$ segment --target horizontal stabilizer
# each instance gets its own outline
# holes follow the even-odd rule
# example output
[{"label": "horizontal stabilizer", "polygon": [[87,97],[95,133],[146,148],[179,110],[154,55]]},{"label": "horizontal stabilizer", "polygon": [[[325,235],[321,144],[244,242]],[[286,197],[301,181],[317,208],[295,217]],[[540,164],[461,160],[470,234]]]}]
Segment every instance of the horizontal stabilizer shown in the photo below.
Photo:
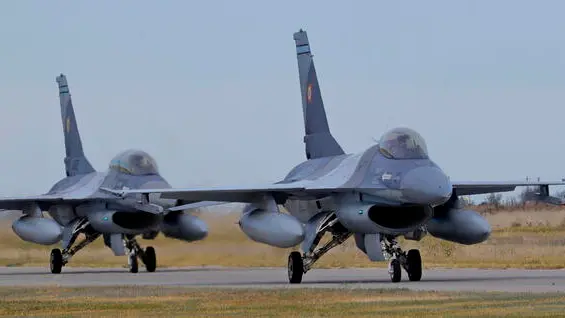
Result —
[{"label": "horizontal stabilizer", "polygon": [[565,200],[561,198],[552,196],[549,195],[549,185],[540,185],[539,187],[539,191],[534,193],[526,193],[526,200],[534,201],[554,205],[565,205]]},{"label": "horizontal stabilizer", "polygon": [[557,185],[565,186],[565,181],[540,181],[536,182],[526,181],[452,181],[453,188],[458,196],[461,195],[472,195],[493,193],[500,192],[509,192],[513,191],[518,187],[544,186]]}]

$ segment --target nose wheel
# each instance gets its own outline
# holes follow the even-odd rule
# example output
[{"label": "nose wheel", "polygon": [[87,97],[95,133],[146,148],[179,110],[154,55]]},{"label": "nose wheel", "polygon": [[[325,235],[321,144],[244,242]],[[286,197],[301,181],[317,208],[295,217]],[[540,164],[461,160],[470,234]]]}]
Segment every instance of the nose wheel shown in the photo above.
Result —
[{"label": "nose wheel", "polygon": [[149,246],[145,249],[145,251],[142,257],[142,260],[145,265],[147,271],[150,272],[155,272],[156,268],[156,255],[155,250],[153,247]]},{"label": "nose wheel", "polygon": [[389,274],[392,282],[396,283],[401,281],[401,267],[400,262],[396,259],[392,259],[389,264]]},{"label": "nose wheel", "polygon": [[422,263],[421,256],[419,250],[413,249],[408,251],[406,259],[406,270],[408,274],[410,281],[420,281],[422,276]]},{"label": "nose wheel", "polygon": [[132,253],[129,255],[128,256],[128,263],[129,271],[132,273],[138,273],[138,262],[137,255],[136,255]]},{"label": "nose wheel", "polygon": [[404,268],[408,275],[409,281],[420,281],[422,276],[422,259],[419,250],[415,249],[411,249],[407,253],[402,250],[394,238],[386,238],[382,241],[383,245],[383,251],[390,255],[391,259],[388,270],[392,282],[395,283],[400,282],[402,274],[401,268]]},{"label": "nose wheel", "polygon": [[154,247],[148,246],[145,250],[139,245],[134,237],[124,237],[126,249],[129,251],[128,256],[128,263],[129,269],[131,273],[137,273],[139,269],[139,259],[144,264],[148,272],[155,272],[157,266],[156,259],[156,253]]}]

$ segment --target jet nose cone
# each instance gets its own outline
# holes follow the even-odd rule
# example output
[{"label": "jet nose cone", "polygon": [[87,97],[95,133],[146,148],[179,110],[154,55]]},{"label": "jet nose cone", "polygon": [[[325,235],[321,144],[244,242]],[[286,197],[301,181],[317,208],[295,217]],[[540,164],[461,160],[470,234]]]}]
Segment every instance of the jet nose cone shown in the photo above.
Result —
[{"label": "jet nose cone", "polygon": [[440,168],[433,167],[419,167],[412,170],[408,171],[401,181],[400,188],[405,199],[408,203],[438,205],[444,203],[449,199],[452,193],[452,185],[447,177]]}]

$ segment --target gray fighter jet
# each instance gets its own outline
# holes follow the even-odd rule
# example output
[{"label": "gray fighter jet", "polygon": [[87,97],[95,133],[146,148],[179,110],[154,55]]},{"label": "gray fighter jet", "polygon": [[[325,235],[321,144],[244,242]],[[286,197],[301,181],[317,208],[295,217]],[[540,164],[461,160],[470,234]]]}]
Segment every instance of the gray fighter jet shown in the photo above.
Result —
[{"label": "gray fighter jet", "polygon": [[[438,238],[463,244],[475,244],[485,241],[492,230],[486,220],[477,212],[463,209],[458,199],[459,196],[511,191],[518,186],[541,186],[538,199],[560,204],[560,199],[549,197],[548,186],[565,184],[561,182],[453,182],[431,159],[424,139],[416,132],[407,128],[396,128],[385,133],[376,144],[359,153],[347,155],[330,132],[306,32],[301,30],[293,35],[296,45],[305,128],[305,150],[307,160],[294,167],[283,180],[274,184],[251,187],[232,187],[177,189],[147,189],[111,191],[128,199],[133,195],[142,197],[158,193],[163,198],[194,201],[205,200],[246,203],[239,224],[243,232],[254,241],[286,249],[301,243],[302,253],[294,251],[288,257],[288,278],[291,283],[300,283],[303,276],[323,254],[353,236],[357,246],[372,261],[390,260],[389,269],[391,280],[395,282],[401,281],[401,267],[407,272],[410,280],[419,281],[422,275],[421,257],[418,250],[403,251],[395,239],[400,236],[413,240],[420,240],[428,233]],[[331,233],[332,239],[323,246],[317,247],[324,233]],[[289,214],[279,212],[279,205],[284,205]]]},{"label": "gray fighter jet", "polygon": [[[160,231],[166,236],[190,242],[203,239],[207,234],[206,224],[200,219],[183,211],[187,209],[205,206],[214,202],[185,203],[181,200],[161,199],[155,196],[147,197],[143,201],[122,198],[103,189],[170,188],[169,184],[159,173],[155,160],[145,152],[138,150],[128,150],[119,154],[110,162],[109,169],[105,172],[96,172],[84,154],[66,77],[62,73],[56,80],[58,84],[66,154],[64,158],[66,177],[58,182],[45,194],[36,196],[0,198],[0,210],[21,210],[24,215],[13,223],[12,229],[23,240],[39,244],[50,245],[61,242],[62,250],[57,248],[53,249],[50,256],[51,273],[60,273],[63,266],[67,264],[72,256],[100,236],[103,236],[105,245],[111,248],[115,255],[128,255],[130,272],[138,272],[138,257],[149,272],[155,271],[157,265],[155,249],[151,247],[142,249],[135,239],[139,234],[145,239],[153,239]],[[75,242],[79,234],[84,234],[84,239],[77,244]],[[52,218],[44,217],[45,210]]]}]

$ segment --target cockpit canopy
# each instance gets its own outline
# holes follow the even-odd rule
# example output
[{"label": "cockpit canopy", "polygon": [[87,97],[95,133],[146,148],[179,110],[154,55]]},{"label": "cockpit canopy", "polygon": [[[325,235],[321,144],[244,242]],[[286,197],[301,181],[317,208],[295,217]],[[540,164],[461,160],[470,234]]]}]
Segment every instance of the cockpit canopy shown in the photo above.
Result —
[{"label": "cockpit canopy", "polygon": [[117,155],[110,163],[110,169],[124,173],[134,175],[147,175],[158,174],[158,168],[156,162],[150,155],[143,151],[139,150],[127,150]]},{"label": "cockpit canopy", "polygon": [[427,159],[428,157],[427,147],[423,137],[415,131],[408,128],[395,128],[385,133],[379,141],[379,151],[386,157],[392,159]]}]

